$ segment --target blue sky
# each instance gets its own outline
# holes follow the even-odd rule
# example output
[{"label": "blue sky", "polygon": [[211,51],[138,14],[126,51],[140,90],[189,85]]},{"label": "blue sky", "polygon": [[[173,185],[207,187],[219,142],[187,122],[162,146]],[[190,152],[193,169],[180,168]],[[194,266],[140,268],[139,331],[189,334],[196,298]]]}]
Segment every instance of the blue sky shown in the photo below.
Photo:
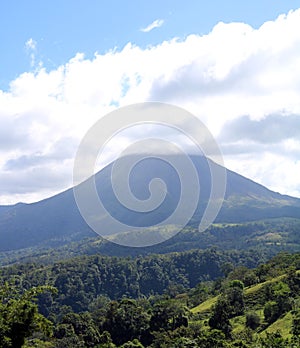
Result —
[{"label": "blue sky", "polygon": [[[228,22],[243,22],[257,28],[267,21],[275,19],[278,15],[300,7],[300,1],[296,0],[279,1],[269,0],[244,1],[232,0],[193,1],[171,0],[158,1],[130,0],[126,1],[106,0],[57,0],[47,1],[32,0],[22,1],[22,0],[1,1],[0,10],[0,41],[1,45],[0,68],[0,89],[7,89],[10,81],[23,72],[32,70],[30,55],[25,44],[31,37],[36,43],[36,63],[43,61],[43,66],[50,70],[66,62],[78,52],[83,52],[88,57],[92,57],[95,52],[103,53],[114,48],[121,49],[129,42],[144,47],[148,45],[155,45],[163,41],[176,37],[183,38],[190,34],[207,34],[219,21]],[[146,33],[139,30],[146,27],[158,18],[164,21],[162,26]]]},{"label": "blue sky", "polygon": [[[120,106],[147,101],[167,102],[184,108],[200,118],[219,143],[227,167],[281,193],[300,196],[300,0],[275,1],[267,0],[245,1],[224,0],[206,1],[163,1],[29,0],[1,1],[0,11],[0,204],[12,204],[20,201],[31,202],[46,198],[71,186],[74,158],[81,139],[90,127],[102,116]],[[109,144],[104,162],[113,157],[133,139],[134,131],[129,136],[120,136]]]}]

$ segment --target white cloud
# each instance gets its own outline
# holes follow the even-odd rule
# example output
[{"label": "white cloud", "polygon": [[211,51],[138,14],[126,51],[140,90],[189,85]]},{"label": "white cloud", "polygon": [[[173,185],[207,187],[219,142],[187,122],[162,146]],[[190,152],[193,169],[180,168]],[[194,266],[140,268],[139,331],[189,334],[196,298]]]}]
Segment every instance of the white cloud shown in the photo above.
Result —
[{"label": "white cloud", "polygon": [[[176,39],[143,49],[129,43],[120,51],[113,50],[105,54],[97,54],[91,59],[87,59],[80,53],[65,64],[50,72],[40,68],[33,72],[26,72],[10,83],[10,91],[0,91],[0,204],[41,199],[71,186],[73,160],[80,140],[88,129],[102,116],[119,106],[151,100],[168,102],[182,107],[199,116],[219,141],[224,153],[225,164],[230,168],[281,192],[300,196],[299,155],[300,140],[298,127],[300,116],[300,10],[281,16],[275,21],[266,23],[256,30],[243,23],[219,24],[206,36],[191,35],[182,40]],[[129,142],[123,138],[113,142],[108,152],[109,157],[115,145],[117,152]],[[32,51],[37,48],[32,38],[27,45]]]},{"label": "white cloud", "polygon": [[150,24],[146,27],[141,29],[139,29],[143,32],[149,32],[154,29],[157,28],[161,27],[164,24],[164,20],[160,19],[157,19],[155,20]]}]

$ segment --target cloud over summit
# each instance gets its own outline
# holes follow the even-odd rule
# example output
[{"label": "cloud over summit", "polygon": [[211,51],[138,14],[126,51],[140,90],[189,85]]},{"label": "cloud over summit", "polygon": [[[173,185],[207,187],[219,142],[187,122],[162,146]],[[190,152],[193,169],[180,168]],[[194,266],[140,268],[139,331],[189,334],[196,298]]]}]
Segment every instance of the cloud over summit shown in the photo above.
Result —
[{"label": "cloud over summit", "polygon": [[[65,64],[51,71],[40,68],[34,72],[25,72],[12,81],[8,91],[0,91],[0,161],[1,203],[10,203],[18,200],[32,201],[60,191],[71,185],[73,159],[81,138],[93,123],[108,112],[119,106],[146,101],[160,101],[172,103],[185,108],[199,117],[208,127],[220,143],[225,155],[225,164],[234,170],[281,192],[300,196],[300,177],[294,173],[300,170],[300,161],[295,157],[285,157],[289,150],[296,155],[300,140],[299,130],[300,105],[300,9],[281,16],[277,20],[266,23],[256,30],[244,23],[218,23],[209,34],[203,36],[195,34],[182,39],[177,38],[143,49],[129,42],[121,51],[115,49],[103,54],[96,54],[89,60],[80,52]],[[155,21],[152,29],[163,24]],[[259,146],[263,148],[263,153],[258,153]]]}]

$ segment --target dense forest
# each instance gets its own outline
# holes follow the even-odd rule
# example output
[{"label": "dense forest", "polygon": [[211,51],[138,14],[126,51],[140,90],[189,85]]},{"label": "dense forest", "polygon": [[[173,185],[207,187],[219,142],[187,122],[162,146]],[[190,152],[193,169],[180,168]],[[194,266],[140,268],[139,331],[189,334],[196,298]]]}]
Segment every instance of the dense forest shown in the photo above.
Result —
[{"label": "dense forest", "polygon": [[179,253],[173,253],[162,255],[151,255],[132,258],[112,257],[98,255],[82,256],[64,261],[57,262],[51,265],[45,265],[37,263],[21,263],[8,267],[3,267],[1,271],[2,279],[13,282],[22,289],[28,289],[34,286],[49,285],[57,288],[59,294],[56,301],[58,308],[65,305],[71,307],[73,311],[78,312],[88,310],[88,306],[97,296],[102,295],[114,300],[124,297],[136,298],[147,297],[151,295],[162,294],[176,288],[179,293],[196,286],[201,281],[215,280],[223,275],[224,269],[236,265],[244,265],[248,267],[254,267],[265,259],[264,253],[249,251],[239,252],[235,251],[221,252],[214,248],[205,251],[197,250]]},{"label": "dense forest", "polygon": [[265,253],[250,251],[219,251],[215,248],[203,251],[199,250],[166,254],[124,258],[99,255],[83,256],[47,265],[40,263],[21,263],[1,268],[0,309],[0,347],[124,347],[219,347],[298,347],[300,343],[300,254],[281,253],[265,263]]},{"label": "dense forest", "polygon": [[[300,225],[300,219],[290,218],[275,218],[271,219],[239,223],[217,223],[213,224],[205,231],[199,233],[198,229],[198,225],[185,227],[180,233],[160,244],[148,247],[140,248],[132,248],[123,246],[109,242],[96,235],[82,239],[78,237],[75,241],[67,238],[61,239],[53,239],[50,244],[40,244],[39,246],[0,252],[0,266],[9,265],[18,262],[36,262],[44,264],[53,264],[54,261],[73,258],[80,255],[93,255],[98,254],[110,256],[135,257],[154,254],[164,254],[174,252],[179,252],[197,249],[206,249],[217,248],[223,250],[248,250],[262,253],[269,258],[282,251],[296,252],[300,252],[300,239],[299,235]],[[266,257],[260,261],[266,261]]]}]

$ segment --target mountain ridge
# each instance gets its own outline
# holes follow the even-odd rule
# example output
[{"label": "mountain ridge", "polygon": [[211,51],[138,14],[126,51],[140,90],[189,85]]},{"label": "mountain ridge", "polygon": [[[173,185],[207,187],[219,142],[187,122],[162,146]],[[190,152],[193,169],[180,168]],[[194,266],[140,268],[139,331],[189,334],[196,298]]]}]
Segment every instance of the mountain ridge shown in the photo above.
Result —
[{"label": "mountain ridge", "polygon": [[[29,204],[21,203],[10,206],[0,206],[0,251],[15,250],[54,241],[66,242],[80,240],[87,237],[92,237],[96,235],[82,218],[78,210],[71,188],[41,201]],[[285,217],[300,218],[300,199],[274,192],[263,186],[230,170],[226,169],[227,177],[227,183],[224,204],[215,222],[233,222],[257,220],[266,218]],[[140,215],[121,206],[112,195],[112,187],[110,181],[112,167],[113,163],[109,164],[95,175],[95,181],[100,196],[109,212],[130,226],[152,226],[156,224],[157,220],[169,215],[177,204],[176,199],[180,194],[178,177],[167,164],[159,162],[159,160],[153,159],[136,167],[131,179],[134,194],[140,199],[146,199],[149,195],[148,185],[151,178],[156,177],[158,172],[166,182],[168,189],[168,195],[161,206],[162,210]],[[200,220],[210,195],[210,191],[209,160],[202,156],[190,156],[197,170],[199,176],[201,192],[198,206],[195,213],[190,222],[190,226],[196,226]]]}]

